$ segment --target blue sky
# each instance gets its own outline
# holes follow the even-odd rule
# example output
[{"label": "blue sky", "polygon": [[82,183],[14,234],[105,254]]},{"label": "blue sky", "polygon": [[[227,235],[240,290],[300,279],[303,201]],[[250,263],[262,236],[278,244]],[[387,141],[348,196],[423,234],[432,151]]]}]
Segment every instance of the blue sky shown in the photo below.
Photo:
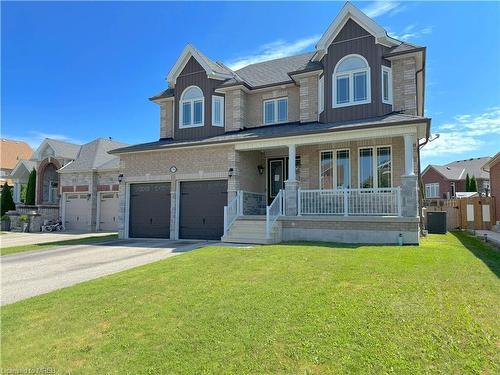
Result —
[{"label": "blue sky", "polygon": [[[159,109],[146,99],[166,87],[165,77],[186,43],[190,42],[210,57],[236,67],[252,62],[310,51],[341,8],[344,2],[288,3],[239,2],[235,3],[107,2],[63,3],[1,2],[1,95],[2,137],[25,139],[34,147],[46,136],[78,142],[86,142],[98,137],[111,137],[131,144],[156,140],[159,135]],[[413,43],[427,46],[427,70],[426,115],[432,117],[433,132],[441,136],[425,148],[423,154],[423,166],[430,162],[438,164],[458,159],[495,154],[500,148],[500,2],[380,2],[353,2],[395,36]]]}]

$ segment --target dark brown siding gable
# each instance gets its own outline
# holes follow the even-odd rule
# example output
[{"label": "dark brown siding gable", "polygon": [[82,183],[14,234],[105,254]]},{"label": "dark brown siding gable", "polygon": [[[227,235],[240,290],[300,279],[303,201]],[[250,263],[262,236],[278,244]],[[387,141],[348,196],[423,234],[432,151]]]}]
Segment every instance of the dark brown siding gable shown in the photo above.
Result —
[{"label": "dark brown siding gable", "polygon": [[[180,74],[177,78],[175,88],[175,126],[174,139],[197,139],[222,134],[224,133],[224,127],[212,127],[212,96],[216,87],[221,83],[221,81],[207,78],[207,74],[201,65],[192,56]],[[204,97],[204,126],[184,129],[179,129],[179,103],[181,95],[186,88],[193,85],[198,87],[202,90]],[[224,96],[219,94],[219,96]]]},{"label": "dark brown siding gable", "polygon": [[[389,48],[375,43],[375,38],[350,18],[328,48],[328,52],[321,61],[324,67],[325,105],[325,109],[320,116],[320,122],[330,122],[356,120],[384,115],[392,112],[392,106],[382,103],[381,92],[381,65],[390,66],[390,63],[382,57]],[[332,108],[332,101],[333,73],[336,65],[342,58],[351,54],[358,54],[362,56],[367,60],[370,67],[371,95],[371,103],[338,108]]]}]

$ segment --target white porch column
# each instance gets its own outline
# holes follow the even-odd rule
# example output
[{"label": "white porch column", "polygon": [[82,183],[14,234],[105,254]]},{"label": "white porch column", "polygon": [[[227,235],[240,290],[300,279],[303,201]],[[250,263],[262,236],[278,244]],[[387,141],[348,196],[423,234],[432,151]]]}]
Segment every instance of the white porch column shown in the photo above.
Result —
[{"label": "white porch column", "polygon": [[14,181],[13,196],[14,203],[20,203],[20,194],[21,186],[19,182],[20,181]]},{"label": "white porch column", "polygon": [[415,174],[414,171],[413,144],[414,136],[413,134],[405,134],[404,137],[404,144],[405,166],[405,174],[406,176],[410,176]]},{"label": "white porch column", "polygon": [[289,151],[288,170],[288,181],[296,181],[296,146],[297,145],[293,144],[288,146]]}]

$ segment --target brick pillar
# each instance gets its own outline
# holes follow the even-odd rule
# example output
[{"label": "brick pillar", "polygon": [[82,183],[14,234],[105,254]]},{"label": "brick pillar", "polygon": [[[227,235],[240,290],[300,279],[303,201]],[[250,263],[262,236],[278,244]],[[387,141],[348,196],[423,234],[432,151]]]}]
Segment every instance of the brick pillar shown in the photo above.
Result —
[{"label": "brick pillar", "polygon": [[401,209],[401,213],[403,217],[418,217],[418,202],[417,179],[417,175],[402,175],[401,178],[401,202],[402,206]]},{"label": "brick pillar", "polygon": [[289,180],[285,182],[285,189],[284,194],[285,192],[284,207],[284,214],[287,216],[297,216],[298,212],[298,182]]},{"label": "brick pillar", "polygon": [[127,217],[126,206],[126,184],[125,182],[121,182],[120,184],[119,182],[119,193],[118,222],[118,235],[120,239],[124,239],[126,234],[125,231],[125,226]]},{"label": "brick pillar", "polygon": [[228,178],[228,192],[227,197],[228,199],[228,203],[235,197],[236,193],[240,188],[240,155],[239,151],[233,150],[229,150],[228,157],[228,171],[231,167],[233,169],[233,173],[232,177]]},{"label": "brick pillar", "polygon": [[97,172],[93,171],[91,175],[90,185],[91,203],[91,214],[90,231],[96,231],[97,229],[97,224],[100,219],[97,215],[98,193],[97,194],[98,177]]},{"label": "brick pillar", "polygon": [[170,220],[170,239],[173,240],[177,240],[178,238],[177,224],[176,220],[177,206],[177,185],[176,180],[174,174],[172,174],[172,178],[170,184],[171,188],[170,195],[171,199]]}]

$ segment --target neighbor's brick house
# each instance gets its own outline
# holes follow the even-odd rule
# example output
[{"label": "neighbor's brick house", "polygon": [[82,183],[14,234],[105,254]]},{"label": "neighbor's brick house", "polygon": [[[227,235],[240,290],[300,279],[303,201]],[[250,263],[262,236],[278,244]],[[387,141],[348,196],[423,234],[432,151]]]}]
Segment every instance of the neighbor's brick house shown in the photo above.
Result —
[{"label": "neighbor's brick house", "polygon": [[490,178],[490,182],[491,196],[495,198],[495,205],[496,221],[500,223],[500,151],[495,156],[490,159],[483,167],[484,170],[489,173]]}]

